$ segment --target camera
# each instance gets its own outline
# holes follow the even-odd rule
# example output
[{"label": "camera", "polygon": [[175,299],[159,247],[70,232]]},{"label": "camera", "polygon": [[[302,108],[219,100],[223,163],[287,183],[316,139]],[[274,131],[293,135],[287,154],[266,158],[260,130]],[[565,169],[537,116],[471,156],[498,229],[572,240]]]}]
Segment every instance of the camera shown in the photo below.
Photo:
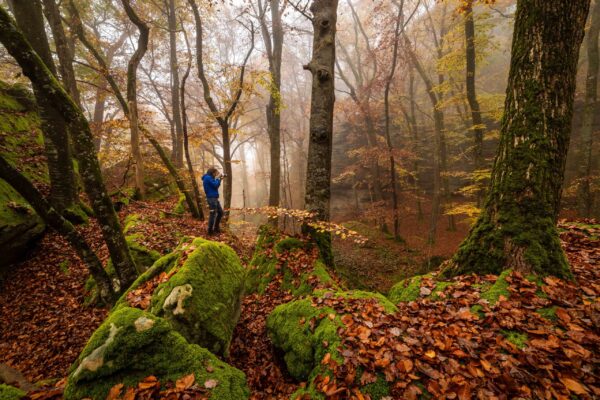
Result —
[{"label": "camera", "polygon": [[229,176],[227,174],[223,174],[219,177],[223,178],[227,178]]}]

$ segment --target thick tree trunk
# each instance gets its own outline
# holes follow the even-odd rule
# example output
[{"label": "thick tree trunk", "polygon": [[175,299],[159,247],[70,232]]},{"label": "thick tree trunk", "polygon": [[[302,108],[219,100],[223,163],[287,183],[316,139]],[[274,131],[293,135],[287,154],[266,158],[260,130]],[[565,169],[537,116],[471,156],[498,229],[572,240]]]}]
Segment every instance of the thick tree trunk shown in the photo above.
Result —
[{"label": "thick tree trunk", "polygon": [[179,92],[180,88],[178,64],[177,53],[177,25],[175,7],[175,0],[168,0],[168,22],[170,50],[169,57],[170,61],[171,83],[172,117],[174,124],[175,136],[175,145],[173,149],[173,160],[177,168],[182,168],[183,164],[184,140],[183,136],[182,117],[180,107],[180,99]]},{"label": "thick tree trunk", "polygon": [[[483,155],[483,147],[484,127],[479,104],[476,94],[476,89],[475,85],[476,79],[476,60],[475,37],[475,27],[473,11],[473,0],[467,0],[465,4],[465,19],[464,24],[466,47],[466,91],[468,103],[471,109],[472,129],[474,136],[474,165],[476,170],[480,170],[484,168]],[[477,203],[480,204],[482,193],[478,190],[477,199]]]},{"label": "thick tree trunk", "polygon": [[74,147],[86,193],[91,201],[94,212],[102,228],[102,233],[115,267],[122,289],[127,288],[137,276],[135,265],[131,256],[116,213],[103,181],[100,165],[96,156],[93,140],[93,136],[87,120],[29,44],[25,38],[17,29],[8,13],[0,6],[0,40],[6,49],[20,65],[24,73],[31,81],[39,95],[69,122],[70,130],[73,134]]},{"label": "thick tree trunk", "polygon": [[[312,76],[311,111],[310,118],[305,201],[305,209],[315,214],[316,219],[322,221],[329,221],[330,217],[332,139],[333,133],[333,117],[335,98],[334,78],[335,52],[335,42],[338,0],[314,0],[310,8],[313,15],[312,21],[313,27],[313,49],[312,60],[303,68],[310,71]],[[323,234],[316,238],[325,262],[333,265],[333,257],[331,251],[331,238],[329,234]]]},{"label": "thick tree trunk", "polygon": [[84,262],[88,268],[99,288],[100,296],[107,304],[111,304],[116,298],[110,278],[104,269],[101,262],[85,240],[70,222],[63,217],[46,201],[42,195],[27,178],[0,156],[0,177],[10,184],[18,192],[22,195],[35,210],[38,215],[46,222],[46,224],[54,229],[66,239]]},{"label": "thick tree trunk", "polygon": [[141,20],[130,5],[129,0],[121,0],[129,19],[138,27],[139,35],[136,50],[128,63],[127,74],[127,98],[129,109],[129,118],[131,137],[131,148],[134,164],[135,184],[138,196],[141,198],[145,197],[144,170],[143,156],[140,145],[139,122],[139,118],[137,96],[137,69],[143,57],[147,50],[149,38],[149,28],[145,22]]},{"label": "thick tree trunk", "polygon": [[566,157],[569,143],[579,50],[583,37],[590,0],[518,0],[512,50],[512,58],[498,152],[495,160],[488,197],[481,216],[457,252],[445,274],[484,273],[498,273],[504,269],[513,268],[524,272],[565,277],[571,276],[566,258],[561,248],[556,225],[559,209]]},{"label": "thick tree trunk", "polygon": [[[48,102],[46,96],[40,92],[38,87],[34,85],[34,93],[39,107],[42,120],[42,129],[51,185],[50,200],[54,208],[60,213],[73,206],[78,202],[72,154],[68,134],[67,123],[59,111]],[[57,73],[44,28],[44,22],[41,4],[39,0],[34,0],[30,2],[11,0],[10,4],[18,25],[33,48],[51,73],[56,77]]]},{"label": "thick tree trunk", "polygon": [[600,0],[596,0],[591,11],[591,22],[586,41],[588,62],[585,98],[585,104],[582,119],[581,133],[582,141],[582,145],[580,181],[581,182],[579,192],[581,214],[588,218],[591,217],[595,198],[594,194],[591,189],[592,171],[594,160],[592,156],[593,140],[593,129],[595,117],[598,110],[598,75],[600,67],[600,55],[598,42],[600,34]]}]

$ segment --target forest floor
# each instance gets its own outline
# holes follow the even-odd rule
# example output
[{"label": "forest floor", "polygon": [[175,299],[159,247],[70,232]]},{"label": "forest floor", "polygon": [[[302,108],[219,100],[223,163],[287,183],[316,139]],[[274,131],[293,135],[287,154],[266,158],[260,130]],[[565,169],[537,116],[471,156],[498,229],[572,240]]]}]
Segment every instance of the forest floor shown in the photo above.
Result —
[{"label": "forest floor", "polygon": [[[551,321],[536,317],[535,306],[541,300],[533,295],[539,288],[517,273],[508,278],[505,293],[511,293],[510,300],[503,298],[483,316],[465,312],[465,307],[477,305],[482,286],[494,283],[494,277],[459,277],[433,301],[424,297],[400,306],[397,314],[388,315],[375,308],[369,317],[357,311],[374,305],[360,302],[342,306],[333,300],[333,307],[354,315],[353,323],[347,326],[343,343],[350,349],[382,352],[402,361],[404,367],[423,377],[423,384],[415,386],[409,380],[403,389],[406,398],[417,398],[426,386],[428,392],[441,394],[453,390],[459,399],[467,398],[465,390],[492,399],[501,383],[508,379],[500,366],[517,371],[528,383],[527,388],[517,387],[516,392],[567,399],[570,392],[584,398],[600,397],[597,379],[600,349],[600,267],[600,226],[562,222],[561,235],[577,284],[550,278],[544,285],[544,307],[552,311]],[[2,283],[0,301],[0,362],[21,371],[29,381],[46,383],[50,389],[31,394],[33,399],[60,398],[60,381],[57,389],[52,386],[64,376],[90,336],[107,314],[107,310],[84,306],[84,285],[88,272],[65,241],[51,231],[43,239],[27,260],[15,267]],[[292,299],[290,293],[281,289],[279,279],[274,279],[263,294],[251,294],[244,299],[228,362],[245,372],[253,399],[286,399],[301,385],[288,376],[279,354],[273,349],[266,330],[266,318],[275,307]],[[134,203],[120,212],[122,218],[131,213],[142,213],[146,220],[135,228],[145,237],[144,245],[163,254],[175,247],[181,235],[206,236],[205,224],[186,217],[171,216],[174,200],[160,203]],[[400,252],[392,257],[422,261],[428,258],[426,254],[410,250],[410,244],[394,243],[388,238],[377,238],[378,244],[372,244],[373,254],[380,254],[378,245]],[[224,234],[215,239],[231,245],[245,263],[253,252],[254,236],[238,237]],[[406,267],[385,281],[383,272],[373,280],[373,287],[389,287],[399,277],[421,272],[419,262],[407,262]],[[109,257],[94,221],[80,229],[104,261]],[[322,391],[359,389],[347,387],[346,370],[337,368],[331,383],[319,383]],[[386,365],[360,364],[364,371],[394,375],[399,373]],[[301,253],[291,262],[292,268],[302,268],[314,254]],[[356,328],[369,326],[370,340],[356,342]],[[391,327],[400,327],[410,333],[402,342],[388,334],[396,331]],[[508,329],[521,341],[516,345],[501,339]],[[436,284],[424,279],[419,290],[431,291]],[[362,363],[352,352],[347,352],[349,365]],[[460,370],[468,367],[473,381],[465,383],[465,374]],[[445,341],[439,344],[437,330],[444,331]],[[444,388],[430,384],[434,382],[448,382]],[[448,326],[457,326],[457,331],[447,332]],[[458,390],[456,380],[459,375],[463,377]],[[461,239],[453,237],[454,249]]]}]

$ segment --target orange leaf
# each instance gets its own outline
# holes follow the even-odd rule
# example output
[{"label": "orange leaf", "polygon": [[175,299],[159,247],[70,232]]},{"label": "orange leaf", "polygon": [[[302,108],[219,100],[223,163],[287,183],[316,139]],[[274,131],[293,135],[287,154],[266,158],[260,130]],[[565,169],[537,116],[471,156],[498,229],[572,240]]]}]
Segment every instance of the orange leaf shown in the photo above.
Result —
[{"label": "orange leaf", "polygon": [[586,388],[579,382],[570,378],[561,377],[560,379],[561,381],[569,391],[573,392],[579,395],[584,395],[588,394],[588,392]]},{"label": "orange leaf", "polygon": [[185,390],[192,386],[195,380],[195,377],[193,373],[192,373],[181,378],[176,381],[176,388],[181,391]]},{"label": "orange leaf", "polygon": [[106,398],[106,400],[115,400],[119,398],[123,387],[123,383],[119,383],[119,384],[114,385],[110,390]]}]

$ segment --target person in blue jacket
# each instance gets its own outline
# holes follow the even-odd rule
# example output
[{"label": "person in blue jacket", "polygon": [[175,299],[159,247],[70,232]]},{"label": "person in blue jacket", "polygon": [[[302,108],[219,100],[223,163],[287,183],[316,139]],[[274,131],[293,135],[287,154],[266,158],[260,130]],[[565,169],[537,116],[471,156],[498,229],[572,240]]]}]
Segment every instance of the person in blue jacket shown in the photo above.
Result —
[{"label": "person in blue jacket", "polygon": [[208,235],[220,234],[220,222],[223,215],[223,210],[219,201],[219,188],[223,177],[216,168],[212,167],[207,170],[206,174],[202,177],[203,185],[210,212],[209,214],[208,227]]}]

